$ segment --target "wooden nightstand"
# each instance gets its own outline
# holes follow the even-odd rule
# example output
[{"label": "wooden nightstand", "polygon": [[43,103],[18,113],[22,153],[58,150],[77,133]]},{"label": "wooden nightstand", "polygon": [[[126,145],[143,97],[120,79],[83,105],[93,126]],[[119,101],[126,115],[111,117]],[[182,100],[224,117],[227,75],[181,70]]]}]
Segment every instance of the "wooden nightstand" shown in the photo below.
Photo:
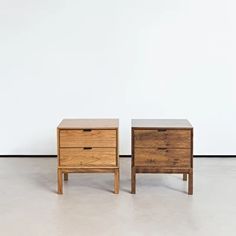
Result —
[{"label": "wooden nightstand", "polygon": [[132,122],[132,161],[131,192],[136,193],[136,173],[183,173],[183,180],[187,180],[187,175],[189,176],[188,183],[188,194],[193,195],[193,126],[186,120],[169,120],[147,119],[134,119]]},{"label": "wooden nightstand", "polygon": [[58,193],[63,194],[63,185],[62,176],[64,173],[64,179],[68,181],[68,173],[114,173],[114,192],[119,194],[119,172],[118,137],[119,119],[64,119],[59,125],[57,129],[58,145]]}]

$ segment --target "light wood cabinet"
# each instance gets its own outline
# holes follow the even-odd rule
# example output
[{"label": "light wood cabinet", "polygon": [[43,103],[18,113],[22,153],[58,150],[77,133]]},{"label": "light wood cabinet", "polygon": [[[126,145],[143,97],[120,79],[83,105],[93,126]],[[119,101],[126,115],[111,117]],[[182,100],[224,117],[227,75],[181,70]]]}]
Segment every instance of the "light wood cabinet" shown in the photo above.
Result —
[{"label": "light wood cabinet", "polygon": [[114,173],[114,192],[119,193],[119,166],[118,143],[118,135],[119,121],[116,119],[64,119],[59,125],[57,129],[58,143],[58,193],[63,193],[63,185],[62,176],[64,173],[64,179],[68,181],[68,173]]}]

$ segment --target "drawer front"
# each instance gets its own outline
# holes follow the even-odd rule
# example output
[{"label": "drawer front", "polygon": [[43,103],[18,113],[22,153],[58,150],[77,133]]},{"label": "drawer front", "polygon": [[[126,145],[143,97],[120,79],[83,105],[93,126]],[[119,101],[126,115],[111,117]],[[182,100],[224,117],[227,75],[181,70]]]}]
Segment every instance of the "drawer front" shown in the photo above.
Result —
[{"label": "drawer front", "polygon": [[134,130],[134,146],[137,147],[149,147],[149,148],[153,147],[158,148],[158,147],[163,148],[191,148],[191,130],[180,130],[160,129],[153,129],[149,130]]},{"label": "drawer front", "polygon": [[191,165],[191,149],[167,149],[147,148],[136,148],[134,151],[134,160],[135,166],[149,166],[168,167],[190,167]]},{"label": "drawer front", "polygon": [[116,130],[98,130],[83,129],[79,130],[60,130],[60,147],[116,147]]},{"label": "drawer front", "polygon": [[83,167],[88,166],[116,166],[116,149],[114,148],[94,148],[90,149],[78,148],[61,148],[60,151],[60,166],[74,167],[83,166]]}]

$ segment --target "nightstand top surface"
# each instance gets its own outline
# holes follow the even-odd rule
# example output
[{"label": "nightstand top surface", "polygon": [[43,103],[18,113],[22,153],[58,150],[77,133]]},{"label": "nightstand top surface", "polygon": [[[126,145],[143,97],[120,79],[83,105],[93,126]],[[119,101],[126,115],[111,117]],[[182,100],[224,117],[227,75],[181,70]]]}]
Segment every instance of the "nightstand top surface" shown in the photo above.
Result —
[{"label": "nightstand top surface", "polygon": [[119,119],[63,119],[59,125],[58,128],[61,129],[117,129],[119,126]]},{"label": "nightstand top surface", "polygon": [[132,128],[177,128],[188,129],[192,129],[193,127],[189,121],[185,119],[132,119]]}]

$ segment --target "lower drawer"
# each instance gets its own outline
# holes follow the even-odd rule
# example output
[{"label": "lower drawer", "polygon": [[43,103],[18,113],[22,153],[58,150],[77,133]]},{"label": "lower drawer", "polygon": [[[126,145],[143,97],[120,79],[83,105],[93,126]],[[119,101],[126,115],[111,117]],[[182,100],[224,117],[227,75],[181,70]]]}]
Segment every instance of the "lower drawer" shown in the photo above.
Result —
[{"label": "lower drawer", "polygon": [[135,148],[134,153],[134,162],[135,166],[150,166],[167,167],[171,168],[172,167],[191,167],[191,149],[166,149],[146,148]]},{"label": "lower drawer", "polygon": [[89,149],[83,148],[61,148],[60,151],[60,158],[59,163],[60,161],[60,166],[74,167],[81,166],[116,166],[116,149],[114,148],[93,148]]}]

